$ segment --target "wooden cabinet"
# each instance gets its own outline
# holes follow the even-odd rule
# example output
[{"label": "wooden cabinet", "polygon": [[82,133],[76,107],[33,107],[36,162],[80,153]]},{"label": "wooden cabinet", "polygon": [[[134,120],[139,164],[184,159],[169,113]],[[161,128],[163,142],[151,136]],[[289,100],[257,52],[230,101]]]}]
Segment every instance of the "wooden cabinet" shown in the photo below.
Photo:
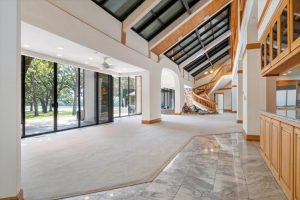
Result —
[{"label": "wooden cabinet", "polygon": [[260,145],[261,153],[264,159],[265,155],[264,157],[265,147],[265,138],[264,140],[265,136],[265,118],[264,116],[260,116]]},{"label": "wooden cabinet", "polygon": [[294,199],[296,200],[300,200],[300,130],[299,128],[295,128],[294,133],[295,131],[294,138]]},{"label": "wooden cabinet", "polygon": [[292,199],[293,195],[293,126],[283,123],[281,123],[280,140],[280,164],[279,168],[280,170],[279,177],[280,183],[284,192],[288,198],[288,199]]},{"label": "wooden cabinet", "polygon": [[290,7],[291,13],[290,17],[291,25],[291,30],[292,50],[296,49],[299,45],[300,46],[300,10],[300,1],[298,0],[290,0]]},{"label": "wooden cabinet", "polygon": [[272,129],[271,124],[271,118],[265,117],[265,144],[264,142],[265,146],[264,150],[265,154],[265,158],[268,165],[270,164],[271,153],[270,149],[271,151],[271,127]]},{"label": "wooden cabinet", "polygon": [[279,180],[279,147],[280,129],[280,122],[276,120],[272,119],[271,130],[271,136],[270,143],[271,151],[270,149],[271,154],[270,163],[270,168],[274,177],[275,177],[278,182]]},{"label": "wooden cabinet", "polygon": [[270,169],[273,175],[281,187],[284,192],[286,196],[289,200],[300,200],[300,122],[298,123],[294,121],[271,114],[266,113],[260,116],[260,129],[261,133],[260,142],[260,152],[267,165]]}]

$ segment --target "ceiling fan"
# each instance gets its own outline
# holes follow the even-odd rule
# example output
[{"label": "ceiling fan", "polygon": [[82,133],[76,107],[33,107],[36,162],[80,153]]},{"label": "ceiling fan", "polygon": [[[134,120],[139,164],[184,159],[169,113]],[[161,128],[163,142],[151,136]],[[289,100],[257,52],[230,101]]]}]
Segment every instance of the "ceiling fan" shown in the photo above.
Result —
[{"label": "ceiling fan", "polygon": [[104,57],[103,63],[100,65],[100,68],[103,70],[111,70],[116,68],[118,66],[109,63],[110,57]]}]

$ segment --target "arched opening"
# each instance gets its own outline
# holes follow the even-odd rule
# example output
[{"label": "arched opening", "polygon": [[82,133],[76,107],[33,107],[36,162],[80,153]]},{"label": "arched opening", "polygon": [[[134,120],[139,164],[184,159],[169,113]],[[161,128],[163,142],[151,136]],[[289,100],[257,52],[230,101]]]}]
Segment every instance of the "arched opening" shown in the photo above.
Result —
[{"label": "arched opening", "polygon": [[181,112],[181,100],[182,102],[181,94],[180,81],[178,75],[173,71],[167,68],[163,68],[161,78],[161,110],[162,114],[177,114]]}]

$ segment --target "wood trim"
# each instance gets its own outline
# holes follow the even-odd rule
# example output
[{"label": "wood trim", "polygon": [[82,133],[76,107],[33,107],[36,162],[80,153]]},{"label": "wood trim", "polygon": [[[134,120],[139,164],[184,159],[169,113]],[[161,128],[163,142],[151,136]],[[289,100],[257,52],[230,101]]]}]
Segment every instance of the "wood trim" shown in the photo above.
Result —
[{"label": "wood trim", "polygon": [[243,120],[236,120],[236,123],[241,124],[243,123]]},{"label": "wood trim", "polygon": [[178,115],[182,115],[182,112],[176,112],[173,114]]},{"label": "wood trim", "polygon": [[23,190],[20,190],[20,191],[17,196],[13,197],[0,198],[0,200],[24,200],[23,195]]},{"label": "wood trim", "polygon": [[259,142],[260,140],[260,135],[255,135],[247,133],[244,131],[243,132],[245,140],[250,141],[255,141]]},{"label": "wood trim", "polygon": [[261,44],[259,43],[248,43],[246,46],[246,48],[247,50],[252,49],[260,49],[261,48]]},{"label": "wood trim", "polygon": [[298,82],[300,81],[294,80],[278,80],[280,81],[276,81],[276,86],[285,86],[294,85],[298,85]]},{"label": "wood trim", "polygon": [[243,72],[243,70],[238,70],[237,72],[238,74],[242,74]]},{"label": "wood trim", "polygon": [[237,87],[237,85],[233,85],[230,87]]},{"label": "wood trim", "polygon": [[123,26],[123,22],[122,24],[121,37],[121,43],[124,45],[126,45],[126,32],[124,32]]},{"label": "wood trim", "polygon": [[158,119],[148,120],[142,120],[142,124],[149,124],[160,123],[161,122],[161,118],[156,118]]},{"label": "wood trim", "polygon": [[258,30],[266,14],[266,12],[270,4],[271,0],[267,0],[267,1],[262,12],[262,14],[261,14],[257,24],[257,28]]}]

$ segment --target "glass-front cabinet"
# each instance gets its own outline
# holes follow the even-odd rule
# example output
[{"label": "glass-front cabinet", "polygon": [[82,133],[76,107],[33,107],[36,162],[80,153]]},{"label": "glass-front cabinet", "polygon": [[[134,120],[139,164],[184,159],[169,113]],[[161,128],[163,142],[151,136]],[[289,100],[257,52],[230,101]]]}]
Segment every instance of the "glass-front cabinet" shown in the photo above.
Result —
[{"label": "glass-front cabinet", "polygon": [[271,19],[269,24],[262,36],[260,40],[261,46],[261,73],[264,77],[269,74],[278,74],[287,68],[293,69],[296,66],[290,66],[290,64],[296,65],[298,62],[296,57],[300,55],[300,0],[281,0],[277,10],[274,15]]},{"label": "glass-front cabinet", "polygon": [[291,33],[292,45],[292,50],[300,46],[300,1],[298,0],[291,0],[291,25],[292,29]]}]

